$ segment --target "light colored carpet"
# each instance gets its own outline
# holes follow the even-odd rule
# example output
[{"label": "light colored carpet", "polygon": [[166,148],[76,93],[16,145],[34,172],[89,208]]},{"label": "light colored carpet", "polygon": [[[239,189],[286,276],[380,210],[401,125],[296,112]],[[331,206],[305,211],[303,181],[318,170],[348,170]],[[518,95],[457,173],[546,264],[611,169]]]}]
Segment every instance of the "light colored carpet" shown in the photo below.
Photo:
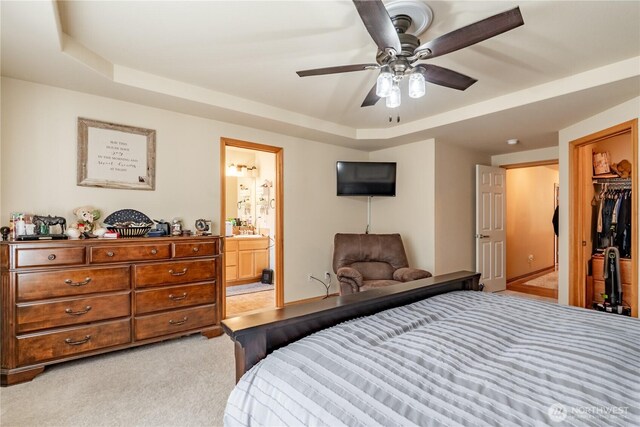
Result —
[{"label": "light colored carpet", "polygon": [[539,277],[535,278],[524,283],[525,285],[538,287],[550,289],[558,289],[558,271],[554,271]]},{"label": "light colored carpet", "polygon": [[230,339],[226,334],[209,340],[198,334],[196,335],[46,367],[45,372],[30,382],[0,389],[0,423],[3,427],[28,426],[221,426],[226,401],[235,383],[234,347]]},{"label": "light colored carpet", "polygon": [[249,283],[249,284],[229,286],[226,287],[226,297],[265,291],[274,290],[275,286],[272,284],[264,284],[260,282]]}]

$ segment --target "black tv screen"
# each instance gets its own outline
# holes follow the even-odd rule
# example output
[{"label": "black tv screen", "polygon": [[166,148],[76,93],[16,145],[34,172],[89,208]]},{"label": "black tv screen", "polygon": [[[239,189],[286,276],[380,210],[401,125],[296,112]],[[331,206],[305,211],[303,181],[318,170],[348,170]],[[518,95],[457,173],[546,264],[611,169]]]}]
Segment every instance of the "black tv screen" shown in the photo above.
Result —
[{"label": "black tv screen", "polygon": [[337,161],[337,196],[396,196],[396,162],[359,162]]}]

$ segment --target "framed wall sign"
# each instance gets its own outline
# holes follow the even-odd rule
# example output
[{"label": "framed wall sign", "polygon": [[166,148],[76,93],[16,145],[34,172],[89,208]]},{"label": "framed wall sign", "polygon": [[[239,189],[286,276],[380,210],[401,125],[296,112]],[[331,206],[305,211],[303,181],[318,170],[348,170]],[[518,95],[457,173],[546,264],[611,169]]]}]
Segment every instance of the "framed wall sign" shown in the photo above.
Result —
[{"label": "framed wall sign", "polygon": [[78,150],[77,185],[84,186],[122,189],[155,190],[155,140],[156,134],[155,130],[141,128],[104,122],[83,118],[78,118]]}]

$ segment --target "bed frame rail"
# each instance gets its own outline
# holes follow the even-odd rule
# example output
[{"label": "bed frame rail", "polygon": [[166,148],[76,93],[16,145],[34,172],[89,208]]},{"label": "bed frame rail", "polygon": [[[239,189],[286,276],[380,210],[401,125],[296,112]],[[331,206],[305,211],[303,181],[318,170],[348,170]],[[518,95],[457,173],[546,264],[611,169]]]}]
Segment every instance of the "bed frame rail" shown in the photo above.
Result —
[{"label": "bed frame rail", "polygon": [[273,351],[290,343],[320,330],[354,318],[373,314],[388,309],[408,304],[437,295],[457,290],[483,290],[479,283],[480,273],[465,271],[452,273],[375,289],[360,293],[331,298],[315,302],[297,304],[254,314],[226,319],[222,322],[222,327],[235,343],[236,382],[254,365]]}]

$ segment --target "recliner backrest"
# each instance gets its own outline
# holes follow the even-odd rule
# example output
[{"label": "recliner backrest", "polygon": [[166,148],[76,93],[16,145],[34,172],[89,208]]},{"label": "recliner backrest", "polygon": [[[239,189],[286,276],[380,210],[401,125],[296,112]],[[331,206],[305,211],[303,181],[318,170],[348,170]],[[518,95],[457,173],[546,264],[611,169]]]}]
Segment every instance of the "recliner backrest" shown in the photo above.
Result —
[{"label": "recliner backrest", "polygon": [[365,280],[386,279],[391,279],[395,270],[409,266],[400,234],[360,234],[338,233],[334,239],[333,267],[335,272],[342,267],[352,267],[358,270],[363,276]]}]

